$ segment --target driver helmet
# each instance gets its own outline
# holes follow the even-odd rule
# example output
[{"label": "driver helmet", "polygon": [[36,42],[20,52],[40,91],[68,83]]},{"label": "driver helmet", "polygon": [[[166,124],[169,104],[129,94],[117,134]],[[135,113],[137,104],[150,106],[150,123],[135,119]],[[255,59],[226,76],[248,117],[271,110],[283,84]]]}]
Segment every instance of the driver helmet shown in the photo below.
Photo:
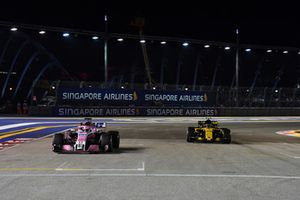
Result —
[{"label": "driver helmet", "polygon": [[211,124],[213,122],[209,119],[208,119],[204,122],[207,124]]}]

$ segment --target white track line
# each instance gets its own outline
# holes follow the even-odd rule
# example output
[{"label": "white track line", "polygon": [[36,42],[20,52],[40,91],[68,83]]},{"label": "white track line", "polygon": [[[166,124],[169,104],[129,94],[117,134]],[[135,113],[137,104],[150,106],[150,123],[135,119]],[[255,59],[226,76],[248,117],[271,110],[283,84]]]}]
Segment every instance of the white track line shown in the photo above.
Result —
[{"label": "white track line", "polygon": [[65,171],[71,172],[80,171],[144,171],[145,169],[145,163],[143,160],[142,165],[143,166],[136,168],[122,168],[124,169],[118,168],[61,168],[70,162],[66,161],[61,164],[56,168],[0,168],[0,172],[11,171],[17,172],[26,171]]},{"label": "white track line", "polygon": [[[100,169],[99,168],[97,169],[92,169],[76,168],[61,168],[60,166],[53,170],[58,171],[145,171],[145,163],[143,160],[142,165],[142,167],[135,168],[131,169],[118,169],[114,168],[110,169],[109,168],[103,169],[104,168]],[[60,165],[63,166],[63,164],[66,164],[64,163]],[[1,167],[0,169],[1,171]]]},{"label": "white track line", "polygon": [[37,122],[32,122],[28,123],[25,123],[11,124],[0,126],[0,130],[4,130],[7,129],[20,127],[25,126],[34,125],[39,123]]},{"label": "white track line", "polygon": [[84,169],[78,168],[80,169],[72,168],[57,168],[53,170],[58,171],[72,171],[70,172],[75,171],[144,171],[144,169],[143,168],[129,169],[112,169],[114,168],[110,169]]},{"label": "white track line", "polygon": [[141,168],[137,168],[138,171],[144,171],[145,169],[145,162],[142,162],[142,167]]},{"label": "white track line", "polygon": [[284,153],[281,152],[279,153],[290,158],[299,159],[300,159],[300,156],[291,155]]},{"label": "white track line", "polygon": [[154,174],[149,173],[135,174],[113,173],[109,174],[94,173],[74,174],[75,173],[69,174],[50,174],[46,173],[42,174],[30,174],[26,173],[28,174],[0,174],[0,177],[171,177],[169,178],[180,177],[201,178],[220,178],[241,179],[279,179],[296,180],[300,180],[300,176],[279,176],[257,175],[234,175],[210,174],[212,175],[204,174],[158,174],[152,173]]},{"label": "white track line", "polygon": [[66,161],[64,162],[57,167],[57,169],[59,169],[66,165],[68,162],[69,161]]}]

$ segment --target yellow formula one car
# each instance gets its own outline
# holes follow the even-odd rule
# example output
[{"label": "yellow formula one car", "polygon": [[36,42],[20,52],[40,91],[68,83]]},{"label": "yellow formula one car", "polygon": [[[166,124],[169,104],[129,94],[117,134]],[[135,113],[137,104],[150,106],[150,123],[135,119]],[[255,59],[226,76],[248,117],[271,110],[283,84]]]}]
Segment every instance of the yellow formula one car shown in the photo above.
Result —
[{"label": "yellow formula one car", "polygon": [[188,127],[186,137],[187,142],[209,142],[213,143],[215,142],[220,143],[227,144],[231,143],[231,139],[230,130],[226,128],[221,128],[219,127],[219,123],[216,121],[212,121],[209,119],[205,120],[207,121],[198,121],[198,127]]}]

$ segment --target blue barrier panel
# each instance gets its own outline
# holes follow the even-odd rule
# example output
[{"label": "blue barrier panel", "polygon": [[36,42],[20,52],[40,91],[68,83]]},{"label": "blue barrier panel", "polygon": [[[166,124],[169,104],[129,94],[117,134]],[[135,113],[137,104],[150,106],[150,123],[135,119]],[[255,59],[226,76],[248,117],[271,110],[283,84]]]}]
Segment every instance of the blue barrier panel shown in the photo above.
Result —
[{"label": "blue barrier panel", "polygon": [[206,107],[215,106],[215,94],[201,91],[178,91],[142,90],[136,90],[114,89],[85,88],[84,88],[62,88],[58,90],[57,101],[58,105],[82,105],[83,103],[87,106],[99,106],[103,105],[120,106],[166,106],[170,107],[174,106],[181,107]]},{"label": "blue barrier panel", "polygon": [[163,106],[161,105],[170,106],[213,106],[215,103],[215,99],[213,94],[200,91],[168,91],[148,90],[141,90],[136,92],[140,100],[136,102],[141,106]]},{"label": "blue barrier panel", "polygon": [[144,108],[136,107],[133,108],[119,107],[66,107],[60,106],[62,107],[54,107],[54,116],[95,116],[93,117],[102,116],[214,116],[218,115],[218,110],[214,108],[180,108],[172,107],[164,108],[142,107]]},{"label": "blue barrier panel", "polygon": [[137,100],[135,92],[131,90],[115,89],[110,89],[88,88],[63,88],[58,90],[57,96],[57,100],[58,104],[71,104],[69,105],[76,104],[84,103],[99,104],[105,103],[124,104],[129,104],[133,103]]}]

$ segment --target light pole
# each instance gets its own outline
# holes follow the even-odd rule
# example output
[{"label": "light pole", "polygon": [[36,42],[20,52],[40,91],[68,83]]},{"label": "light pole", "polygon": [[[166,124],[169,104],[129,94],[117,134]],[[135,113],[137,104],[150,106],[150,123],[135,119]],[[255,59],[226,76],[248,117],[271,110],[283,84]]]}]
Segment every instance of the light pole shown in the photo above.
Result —
[{"label": "light pole", "polygon": [[108,32],[108,27],[107,23],[108,23],[107,15],[105,15],[104,18],[105,24],[105,28],[104,43],[104,68],[105,74],[104,72],[105,78],[105,84],[107,84],[108,79],[108,75],[107,62],[108,64],[107,57],[107,48]]},{"label": "light pole", "polygon": [[236,85],[236,106],[240,105],[239,104],[238,99],[239,94],[238,96],[239,80],[239,29],[236,29],[236,45],[237,43],[236,50],[236,64],[235,69],[236,67],[235,71],[236,69],[235,73]]}]

